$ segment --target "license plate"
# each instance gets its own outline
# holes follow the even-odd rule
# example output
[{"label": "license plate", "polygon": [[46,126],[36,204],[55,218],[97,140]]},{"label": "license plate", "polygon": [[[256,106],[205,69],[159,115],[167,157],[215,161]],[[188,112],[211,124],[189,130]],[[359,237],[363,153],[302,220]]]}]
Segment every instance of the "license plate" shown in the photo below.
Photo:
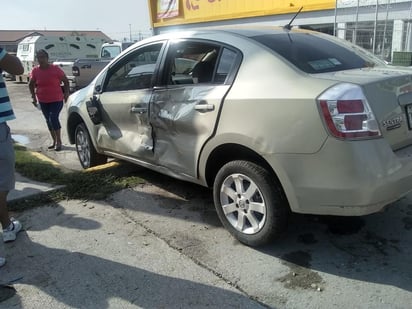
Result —
[{"label": "license plate", "polygon": [[412,130],[412,104],[410,104],[406,106],[406,109],[408,121],[409,129]]}]

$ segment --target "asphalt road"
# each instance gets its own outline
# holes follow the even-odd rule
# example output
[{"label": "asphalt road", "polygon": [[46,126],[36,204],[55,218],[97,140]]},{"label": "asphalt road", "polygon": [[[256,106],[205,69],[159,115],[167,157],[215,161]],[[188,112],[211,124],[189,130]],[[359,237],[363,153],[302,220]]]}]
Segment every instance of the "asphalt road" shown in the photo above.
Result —
[{"label": "asphalt road", "polygon": [[[84,201],[64,201],[56,205],[48,205],[18,215],[26,228],[15,243],[3,245],[9,261],[0,271],[0,281],[6,283],[14,280],[15,295],[0,303],[0,308],[261,308],[412,308],[412,194],[394,203],[384,212],[368,216],[352,218],[292,215],[287,233],[283,238],[263,248],[249,248],[234,240],[221,225],[214,210],[211,192],[207,189],[183,182],[142,169],[136,169],[136,175],[144,174],[148,184],[115,193],[104,202]],[[64,151],[57,153],[45,149],[50,140],[42,116],[31,104],[27,85],[7,83],[18,119],[9,123],[15,136],[29,147],[42,152],[69,168],[79,169],[74,147],[64,138]],[[61,118],[64,124],[64,112]]]}]

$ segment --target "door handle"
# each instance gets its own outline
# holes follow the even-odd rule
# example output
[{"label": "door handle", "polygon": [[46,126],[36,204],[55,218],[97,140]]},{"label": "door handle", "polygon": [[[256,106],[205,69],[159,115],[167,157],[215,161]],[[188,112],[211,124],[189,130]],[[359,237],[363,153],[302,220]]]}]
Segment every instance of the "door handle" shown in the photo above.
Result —
[{"label": "door handle", "polygon": [[195,105],[195,110],[200,111],[213,111],[214,109],[214,105],[212,104],[199,104]]},{"label": "door handle", "polygon": [[133,113],[137,113],[142,114],[147,112],[147,108],[145,107],[137,107],[133,106],[132,108],[131,106],[130,112]]}]

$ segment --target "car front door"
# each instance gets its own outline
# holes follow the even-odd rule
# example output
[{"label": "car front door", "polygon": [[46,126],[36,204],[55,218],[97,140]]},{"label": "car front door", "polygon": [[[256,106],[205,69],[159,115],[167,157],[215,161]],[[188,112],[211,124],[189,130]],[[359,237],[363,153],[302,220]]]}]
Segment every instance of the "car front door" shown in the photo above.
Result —
[{"label": "car front door", "polygon": [[197,163],[199,155],[204,144],[213,134],[221,105],[233,79],[240,61],[240,54],[236,50],[225,47],[215,43],[185,40],[171,43],[167,53],[163,77],[163,86],[155,88],[152,98],[150,113],[150,120],[154,133],[154,160],[157,164],[170,169],[173,173],[192,178],[196,177]]},{"label": "car front door", "polygon": [[152,156],[153,145],[152,132],[148,117],[150,100],[152,93],[154,76],[160,57],[160,53],[164,44],[163,42],[158,42],[134,50],[122,57],[108,69],[106,76],[102,84],[102,91],[96,95],[101,107],[102,122],[98,131],[97,140],[99,147],[105,150],[107,154],[114,153],[118,156],[124,155],[130,157],[143,158]]}]

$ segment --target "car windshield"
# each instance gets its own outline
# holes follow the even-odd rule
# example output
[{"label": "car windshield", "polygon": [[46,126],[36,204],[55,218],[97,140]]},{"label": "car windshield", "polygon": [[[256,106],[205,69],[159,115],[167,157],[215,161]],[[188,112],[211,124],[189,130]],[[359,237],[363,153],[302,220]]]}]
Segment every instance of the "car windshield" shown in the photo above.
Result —
[{"label": "car windshield", "polygon": [[312,74],[330,72],[367,67],[379,65],[384,65],[384,62],[368,52],[343,40],[337,39],[331,36],[327,38],[325,35],[306,33],[298,33],[288,32],[288,33],[264,35],[250,37],[266,46],[286,59],[295,66],[304,72]]}]

